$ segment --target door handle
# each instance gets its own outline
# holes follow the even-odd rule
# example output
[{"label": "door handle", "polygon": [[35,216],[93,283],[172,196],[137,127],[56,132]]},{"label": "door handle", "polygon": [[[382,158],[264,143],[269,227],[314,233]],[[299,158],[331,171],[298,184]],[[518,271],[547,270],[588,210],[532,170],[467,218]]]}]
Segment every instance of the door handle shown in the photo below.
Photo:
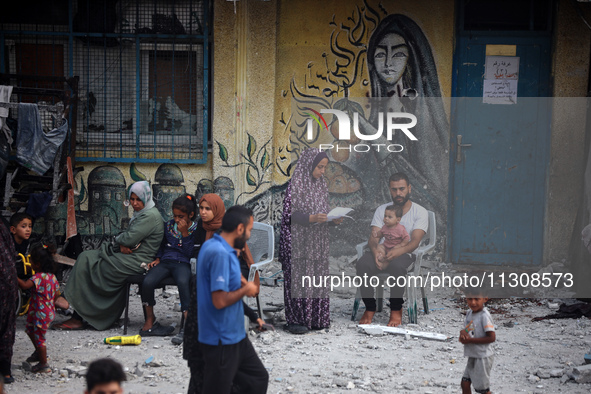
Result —
[{"label": "door handle", "polygon": [[459,163],[461,163],[462,159],[462,147],[471,147],[471,144],[462,144],[462,135],[457,135],[457,146],[456,161]]}]

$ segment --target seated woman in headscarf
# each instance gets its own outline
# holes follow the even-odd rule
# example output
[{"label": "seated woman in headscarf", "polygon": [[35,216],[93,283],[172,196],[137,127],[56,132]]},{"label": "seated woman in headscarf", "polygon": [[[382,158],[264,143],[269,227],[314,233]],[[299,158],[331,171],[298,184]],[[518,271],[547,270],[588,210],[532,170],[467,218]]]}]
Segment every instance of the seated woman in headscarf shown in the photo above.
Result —
[{"label": "seated woman in headscarf", "polygon": [[[148,264],[153,261],[163,238],[163,220],[152,199],[152,192],[148,182],[142,181],[133,184],[129,190],[129,200],[134,212],[129,224],[129,228],[115,238],[116,245],[104,242],[98,250],[86,251],[80,254],[67,282],[64,295],[75,311],[72,318],[60,324],[54,324],[53,329],[72,330],[85,328],[85,321],[97,330],[107,330],[120,316],[125,306],[126,289],[125,284],[128,276],[145,273],[141,263]],[[65,304],[62,299],[59,304]]]}]

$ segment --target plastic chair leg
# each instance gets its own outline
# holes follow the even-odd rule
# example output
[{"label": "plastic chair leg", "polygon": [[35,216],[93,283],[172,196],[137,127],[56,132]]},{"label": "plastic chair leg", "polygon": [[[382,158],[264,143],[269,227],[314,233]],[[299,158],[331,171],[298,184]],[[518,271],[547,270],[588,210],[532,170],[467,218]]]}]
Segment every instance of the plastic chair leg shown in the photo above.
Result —
[{"label": "plastic chair leg", "polygon": [[383,310],[383,306],[384,288],[383,286],[380,282],[380,287],[379,285],[376,289],[376,296],[377,306],[376,310],[377,312],[381,312]]},{"label": "plastic chair leg", "polygon": [[416,293],[417,289],[413,286],[408,285],[407,288],[407,301],[408,305],[407,309],[408,311],[409,323],[417,324],[418,318],[417,301],[417,297]]},{"label": "plastic chair leg", "polygon": [[425,314],[429,314],[430,313],[429,311],[428,300],[425,293],[425,288],[423,287],[421,287],[422,298],[423,300],[423,305],[425,313]]},{"label": "plastic chair leg", "polygon": [[263,319],[263,313],[260,301],[260,293],[256,295],[256,302],[257,306],[258,314],[261,319]]},{"label": "plastic chair leg", "polygon": [[408,313],[409,319],[409,323],[413,324],[417,324],[418,319],[417,316],[417,306],[416,302],[412,303],[409,300]]},{"label": "plastic chair leg", "polygon": [[356,320],[356,316],[358,311],[361,299],[361,295],[360,290],[361,289],[357,288],[356,294],[354,302],[351,316],[351,320],[354,321]]},{"label": "plastic chair leg", "polygon": [[16,316],[19,316],[19,313],[22,306],[22,290],[19,289],[17,292],[18,297],[17,300],[16,312]]},{"label": "plastic chair leg", "polygon": [[129,306],[130,290],[131,284],[129,283],[127,284],[126,299],[126,303],[124,319],[124,329],[123,334],[126,335],[127,335],[127,331],[129,318],[128,316]]}]

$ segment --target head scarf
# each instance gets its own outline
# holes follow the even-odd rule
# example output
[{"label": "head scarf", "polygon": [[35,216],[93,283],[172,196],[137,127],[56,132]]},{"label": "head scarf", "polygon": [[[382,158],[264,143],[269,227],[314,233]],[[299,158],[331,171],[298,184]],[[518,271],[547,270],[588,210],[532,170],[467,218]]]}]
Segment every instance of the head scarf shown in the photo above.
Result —
[{"label": "head scarf", "polygon": [[[292,211],[296,211],[307,214],[329,213],[328,194],[328,189],[326,180],[323,176],[316,180],[312,174],[317,164],[327,155],[316,148],[310,148],[302,152],[291,180],[291,195]],[[321,156],[320,160],[316,161],[317,156]]]},{"label": "head scarf", "polygon": [[144,204],[144,208],[138,212],[134,211],[130,222],[134,220],[138,215],[154,207],[155,204],[152,198],[152,191],[150,185],[147,181],[141,181],[133,183],[130,188],[128,194],[128,198],[130,199],[132,193],[136,195]]},{"label": "head scarf", "polygon": [[326,158],[327,160],[329,159],[327,154],[323,151],[320,151],[315,157],[311,166],[311,172],[310,172],[312,175],[315,169],[322,160]]},{"label": "head scarf", "polygon": [[[223,217],[225,213],[225,206],[221,198],[216,194],[211,193],[203,195],[199,201],[199,205],[204,201],[209,204],[214,215],[213,220],[206,222],[202,221],[202,225],[206,232],[206,240],[210,239],[221,226]],[[242,255],[249,267],[254,263],[253,257],[247,245],[242,250]]]},{"label": "head scarf", "polygon": [[214,215],[212,220],[207,222],[202,221],[202,225],[206,232],[206,240],[210,239],[214,234],[221,226],[223,217],[225,213],[225,207],[223,202],[221,198],[216,194],[211,193],[203,195],[199,201],[199,206],[204,201],[208,203],[211,208],[213,215]]}]

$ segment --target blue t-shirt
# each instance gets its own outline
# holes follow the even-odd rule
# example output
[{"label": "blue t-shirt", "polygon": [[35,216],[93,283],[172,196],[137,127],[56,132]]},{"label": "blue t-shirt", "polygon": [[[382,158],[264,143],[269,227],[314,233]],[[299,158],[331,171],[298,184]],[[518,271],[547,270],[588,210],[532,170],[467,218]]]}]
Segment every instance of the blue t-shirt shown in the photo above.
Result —
[{"label": "blue t-shirt", "polygon": [[212,303],[212,292],[220,290],[227,292],[238,290],[241,286],[241,274],[239,261],[235,250],[217,233],[212,238],[204,243],[199,253],[197,267],[197,292],[198,312],[199,342],[215,346],[219,344],[226,345],[236,344],[245,338],[246,334],[244,326],[244,314],[242,302],[239,301],[222,309],[217,309]]}]

